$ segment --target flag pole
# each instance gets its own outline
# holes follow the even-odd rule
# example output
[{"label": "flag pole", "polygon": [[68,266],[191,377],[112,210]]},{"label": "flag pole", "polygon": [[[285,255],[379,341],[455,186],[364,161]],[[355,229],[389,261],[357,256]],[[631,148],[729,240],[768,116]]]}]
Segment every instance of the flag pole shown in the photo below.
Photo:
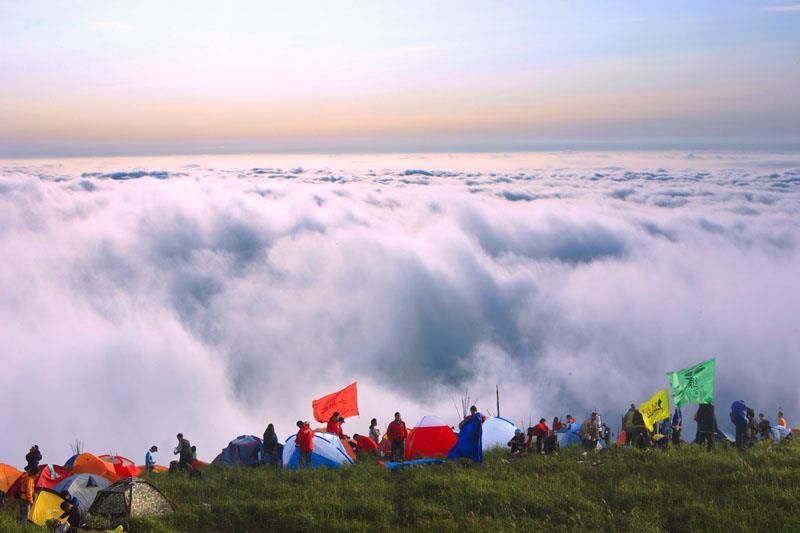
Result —
[{"label": "flag pole", "polygon": [[499,390],[499,384],[496,384],[496,396],[497,412],[497,416],[500,417],[500,409]]}]

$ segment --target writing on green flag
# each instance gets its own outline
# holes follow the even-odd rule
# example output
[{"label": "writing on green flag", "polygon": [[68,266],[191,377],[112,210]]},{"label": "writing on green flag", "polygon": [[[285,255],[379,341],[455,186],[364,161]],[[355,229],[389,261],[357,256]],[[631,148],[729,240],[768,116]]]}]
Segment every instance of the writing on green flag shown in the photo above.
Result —
[{"label": "writing on green flag", "polygon": [[672,390],[673,405],[679,407],[687,403],[701,404],[706,403],[713,403],[715,372],[715,357],[696,365],[676,371],[667,373]]}]

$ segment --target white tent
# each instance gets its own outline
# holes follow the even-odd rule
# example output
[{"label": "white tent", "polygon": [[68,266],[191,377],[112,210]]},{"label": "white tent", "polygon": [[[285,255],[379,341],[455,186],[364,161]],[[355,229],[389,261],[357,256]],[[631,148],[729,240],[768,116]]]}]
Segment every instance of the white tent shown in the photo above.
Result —
[{"label": "white tent", "polygon": [[483,422],[482,437],[482,447],[483,451],[487,451],[497,447],[506,448],[508,443],[513,437],[518,427],[508,420],[501,417],[489,417]]},{"label": "white tent", "polygon": [[[353,464],[353,461],[346,451],[338,436],[327,433],[314,433],[313,447],[311,463],[312,468],[325,467],[336,468]],[[286,441],[283,452],[283,466],[293,469],[298,468],[300,454],[299,449],[295,444],[296,435],[292,435]]]}]

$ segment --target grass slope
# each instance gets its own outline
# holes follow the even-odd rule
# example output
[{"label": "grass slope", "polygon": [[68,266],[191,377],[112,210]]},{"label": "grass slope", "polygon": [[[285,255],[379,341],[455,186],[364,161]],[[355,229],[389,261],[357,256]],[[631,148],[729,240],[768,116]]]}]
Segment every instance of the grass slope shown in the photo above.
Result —
[{"label": "grass slope", "polygon": [[[327,531],[382,530],[531,530],[541,528],[560,530],[670,531],[732,531],[749,530],[800,531],[800,440],[769,449],[765,442],[744,454],[731,449],[719,449],[707,454],[703,448],[688,445],[664,452],[616,448],[582,457],[580,449],[567,449],[552,457],[529,456],[510,458],[503,452],[490,453],[483,465],[452,463],[391,472],[371,462],[340,470],[293,471],[268,469],[209,468],[201,480],[190,480],[183,476],[155,475],[149,479],[179,506],[177,512],[166,518],[131,520],[129,531],[304,531],[321,528]],[[36,528],[16,528],[9,513],[0,516],[1,531],[32,531]]]}]

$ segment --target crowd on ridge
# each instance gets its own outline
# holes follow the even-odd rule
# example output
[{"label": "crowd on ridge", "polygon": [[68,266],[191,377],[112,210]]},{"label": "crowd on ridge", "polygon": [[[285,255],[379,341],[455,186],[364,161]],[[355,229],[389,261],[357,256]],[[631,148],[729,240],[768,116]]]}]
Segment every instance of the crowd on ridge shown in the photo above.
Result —
[{"label": "crowd on ridge", "polygon": [[[559,435],[576,429],[585,453],[612,445],[612,431],[597,412],[592,412],[579,426],[575,418],[568,414],[563,421],[555,416],[549,426],[545,417],[525,432],[518,428],[507,444],[511,455],[516,456],[524,453],[551,454],[559,448]],[[394,462],[404,462],[406,441],[410,430],[397,411],[383,436],[375,418],[371,419],[367,434],[346,435],[343,430],[344,418],[335,411],[328,420],[324,432],[347,442],[358,457],[379,457],[384,455]],[[678,408],[668,417],[649,428],[644,416],[634,403],[621,419],[621,429],[616,444],[636,448],[679,446],[682,442],[684,423],[682,411]],[[777,412],[777,424],[773,425],[762,412],[758,416],[741,399],[731,405],[730,419],[736,429],[734,444],[740,450],[746,450],[759,440],[779,440],[792,437],[783,412]],[[36,490],[35,481],[41,470],[42,453],[37,445],[33,445],[25,456],[26,467],[21,475],[18,492],[20,522],[26,521]],[[693,443],[705,445],[710,452],[720,435],[713,404],[700,404],[693,417],[698,428]],[[197,460],[197,448],[179,432],[174,453],[178,459],[170,462],[169,472],[185,472],[192,476],[199,476],[198,467],[208,465]],[[298,420],[294,443],[299,455],[298,468],[311,467],[315,435],[319,430],[312,429],[310,422]],[[277,466],[282,464],[283,445],[280,441],[271,422],[264,431],[259,450],[260,464]],[[80,508],[80,502],[67,491],[62,491],[61,520],[66,520],[61,531],[68,531],[70,527],[77,528],[83,523],[85,510]],[[146,450],[144,468],[148,472],[160,471],[155,458],[159,448],[155,445]],[[472,420],[482,424],[487,419],[472,405],[469,412],[459,424],[459,430]],[[382,452],[384,440],[389,442],[388,453]]]}]

